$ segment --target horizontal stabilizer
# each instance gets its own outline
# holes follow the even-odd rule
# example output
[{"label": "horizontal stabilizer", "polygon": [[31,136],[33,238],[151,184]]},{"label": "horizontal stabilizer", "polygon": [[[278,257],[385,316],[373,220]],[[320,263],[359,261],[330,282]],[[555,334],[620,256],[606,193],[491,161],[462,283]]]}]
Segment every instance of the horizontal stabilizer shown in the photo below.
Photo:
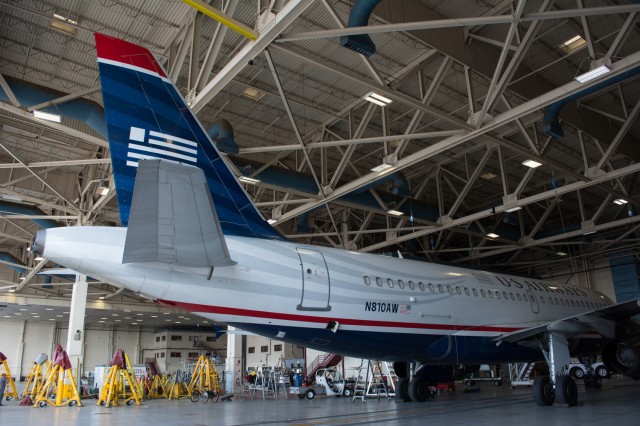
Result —
[{"label": "horizontal stabilizer", "polygon": [[229,266],[235,264],[230,258],[226,244],[203,171],[196,167],[164,160],[141,160],[138,166],[122,263],[145,262],[160,262],[191,267],[210,267]]}]

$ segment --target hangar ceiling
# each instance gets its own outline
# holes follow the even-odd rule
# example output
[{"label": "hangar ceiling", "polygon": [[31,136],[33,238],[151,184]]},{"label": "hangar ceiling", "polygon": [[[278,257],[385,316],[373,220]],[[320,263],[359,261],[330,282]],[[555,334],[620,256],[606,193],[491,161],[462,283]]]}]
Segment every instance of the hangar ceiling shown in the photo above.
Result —
[{"label": "hangar ceiling", "polygon": [[[567,280],[612,256],[639,252],[637,175],[640,170],[640,47],[639,4],[620,0],[470,0],[451,2],[436,0],[381,1],[368,20],[375,53],[368,57],[340,45],[341,38],[360,31],[346,27],[355,2],[348,0],[231,0],[206,2],[259,33],[254,42],[179,1],[121,0],[0,0],[0,252],[0,290],[38,298],[69,297],[65,285],[55,286],[37,272],[56,265],[32,257],[27,248],[40,226],[88,224],[117,227],[119,220],[113,185],[108,145],[100,123],[101,103],[93,37],[97,31],[143,45],[156,53],[206,128],[232,128],[235,142],[217,140],[238,175],[257,180],[244,185],[263,215],[293,241],[378,253],[398,253],[431,261]],[[92,283],[89,297],[146,303],[143,297],[121,291],[107,283]],[[575,78],[604,63],[609,73],[581,84]],[[60,124],[34,118],[32,110],[43,109],[63,116]],[[383,107],[364,99],[371,91],[392,101]],[[541,164],[533,169],[522,164],[528,159]]]}]

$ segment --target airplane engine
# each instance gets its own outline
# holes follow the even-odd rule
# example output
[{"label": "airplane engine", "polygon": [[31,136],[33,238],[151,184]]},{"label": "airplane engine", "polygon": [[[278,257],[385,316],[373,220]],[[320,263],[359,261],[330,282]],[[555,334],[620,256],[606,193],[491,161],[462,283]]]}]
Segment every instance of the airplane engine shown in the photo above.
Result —
[{"label": "airplane engine", "polygon": [[606,345],[602,354],[603,361],[610,370],[616,373],[632,378],[636,380],[640,379],[640,342],[634,341],[613,341]]}]

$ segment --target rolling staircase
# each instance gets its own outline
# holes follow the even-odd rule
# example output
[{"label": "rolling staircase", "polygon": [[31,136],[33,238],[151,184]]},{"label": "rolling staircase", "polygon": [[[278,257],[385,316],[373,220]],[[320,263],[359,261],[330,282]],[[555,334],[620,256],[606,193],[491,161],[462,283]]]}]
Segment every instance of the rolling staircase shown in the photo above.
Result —
[{"label": "rolling staircase", "polygon": [[318,369],[323,368],[334,367],[342,361],[343,357],[339,355],[327,353],[322,355],[317,356],[315,360],[308,366],[307,371],[306,380],[314,380],[316,373]]}]

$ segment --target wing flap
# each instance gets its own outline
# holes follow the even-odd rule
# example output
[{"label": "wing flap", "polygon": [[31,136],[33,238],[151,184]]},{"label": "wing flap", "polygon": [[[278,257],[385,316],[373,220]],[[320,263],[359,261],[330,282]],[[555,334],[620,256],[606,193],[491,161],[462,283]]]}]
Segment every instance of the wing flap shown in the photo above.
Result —
[{"label": "wing flap", "polygon": [[191,267],[210,267],[229,266],[236,263],[231,260],[203,171],[197,167],[160,160],[143,160],[139,163],[133,197],[122,263],[145,262],[161,262]]},{"label": "wing flap", "polygon": [[604,337],[611,338],[615,338],[615,322],[621,320],[626,320],[636,315],[640,314],[640,299],[635,299],[589,312],[540,325],[504,334],[494,339],[496,342],[508,342],[512,343],[524,340],[549,331],[557,331],[569,336],[594,331]]}]

